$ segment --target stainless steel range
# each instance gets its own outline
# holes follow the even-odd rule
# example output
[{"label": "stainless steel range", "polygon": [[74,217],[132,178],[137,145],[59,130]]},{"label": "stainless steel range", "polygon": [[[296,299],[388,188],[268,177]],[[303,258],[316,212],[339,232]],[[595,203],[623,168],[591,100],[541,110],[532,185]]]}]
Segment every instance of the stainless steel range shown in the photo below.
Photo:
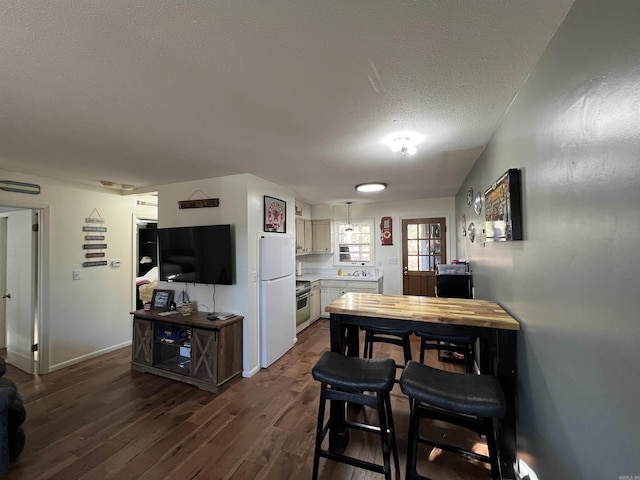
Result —
[{"label": "stainless steel range", "polygon": [[309,301],[310,293],[310,281],[296,280],[296,326],[309,320],[310,316],[310,305]]}]

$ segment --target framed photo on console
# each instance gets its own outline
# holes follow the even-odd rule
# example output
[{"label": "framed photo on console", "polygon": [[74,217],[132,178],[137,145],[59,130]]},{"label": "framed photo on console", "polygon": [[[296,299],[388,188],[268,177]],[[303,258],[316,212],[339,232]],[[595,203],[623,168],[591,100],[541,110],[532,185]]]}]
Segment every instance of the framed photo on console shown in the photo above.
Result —
[{"label": "framed photo on console", "polygon": [[173,300],[174,292],[173,290],[154,289],[151,304],[151,310],[157,310],[164,311],[169,310],[171,301]]},{"label": "framed photo on console", "polygon": [[286,233],[286,202],[282,200],[268,196],[264,196],[264,232]]}]

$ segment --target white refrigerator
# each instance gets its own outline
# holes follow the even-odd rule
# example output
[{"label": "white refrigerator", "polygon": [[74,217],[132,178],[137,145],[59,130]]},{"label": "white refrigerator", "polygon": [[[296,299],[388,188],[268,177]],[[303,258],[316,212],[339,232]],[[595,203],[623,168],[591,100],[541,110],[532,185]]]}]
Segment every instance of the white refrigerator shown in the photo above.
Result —
[{"label": "white refrigerator", "polygon": [[260,236],[260,329],[261,363],[262,368],[268,367],[286,353],[296,342],[295,319],[295,253],[293,237],[275,234],[271,235],[266,234]]}]

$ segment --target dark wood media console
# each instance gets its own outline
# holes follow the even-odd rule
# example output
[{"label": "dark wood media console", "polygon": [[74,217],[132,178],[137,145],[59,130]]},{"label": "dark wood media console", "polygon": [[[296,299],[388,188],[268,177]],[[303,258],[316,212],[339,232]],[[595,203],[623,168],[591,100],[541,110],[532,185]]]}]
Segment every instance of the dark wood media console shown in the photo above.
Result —
[{"label": "dark wood media console", "polygon": [[216,393],[222,384],[241,374],[242,368],[242,347],[243,341],[242,316],[234,316],[221,320],[208,320],[205,312],[195,312],[185,317],[179,313],[163,316],[156,312],[137,311],[133,312],[132,360],[131,368],[137,371],[151,373],[193,385],[205,390]]}]

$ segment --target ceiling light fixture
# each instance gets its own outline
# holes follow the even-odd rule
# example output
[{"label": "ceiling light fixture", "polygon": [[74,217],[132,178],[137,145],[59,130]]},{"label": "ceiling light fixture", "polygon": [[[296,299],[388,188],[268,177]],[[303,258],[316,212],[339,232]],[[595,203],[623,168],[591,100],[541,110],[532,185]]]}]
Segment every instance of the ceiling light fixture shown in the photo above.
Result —
[{"label": "ceiling light fixture", "polygon": [[359,192],[376,192],[380,191],[385,190],[387,186],[385,183],[376,182],[374,183],[365,183],[357,185],[356,185],[355,189]]},{"label": "ceiling light fixture", "polygon": [[407,153],[413,155],[417,152],[416,145],[421,143],[426,138],[422,135],[414,132],[403,131],[401,132],[396,132],[386,136],[383,140],[384,144],[389,146],[393,153],[400,152],[404,157]]},{"label": "ceiling light fixture", "polygon": [[131,191],[135,189],[136,188],[132,185],[126,184],[118,184],[112,181],[105,180],[101,180],[100,182],[104,187],[118,189],[125,191]]},{"label": "ceiling light fixture", "polygon": [[352,202],[346,202],[347,206],[347,221],[345,225],[344,226],[344,231],[347,232],[351,232],[354,230],[354,226],[351,222],[351,213],[350,211]]}]

